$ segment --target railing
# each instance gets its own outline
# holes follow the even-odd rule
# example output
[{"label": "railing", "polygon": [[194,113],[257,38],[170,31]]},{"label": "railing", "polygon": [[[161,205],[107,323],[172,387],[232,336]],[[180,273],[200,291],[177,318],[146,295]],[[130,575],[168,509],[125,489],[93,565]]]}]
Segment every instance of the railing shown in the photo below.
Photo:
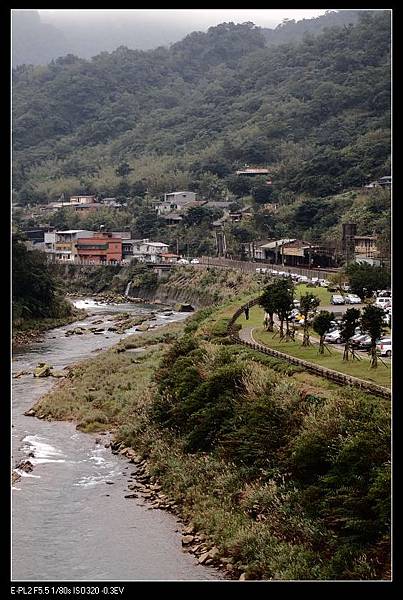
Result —
[{"label": "railing", "polygon": [[256,268],[261,267],[289,273],[295,273],[300,275],[304,275],[310,278],[314,277],[321,278],[325,278],[339,272],[339,269],[325,268],[313,268],[295,267],[284,265],[273,264],[260,260],[255,262],[235,260],[226,258],[216,257],[209,257],[203,256],[200,260],[200,264],[209,266],[223,268],[230,268],[243,271],[245,272],[256,273]]},{"label": "railing", "polygon": [[259,304],[261,298],[257,297],[239,308],[235,312],[232,316],[228,324],[227,329],[228,334],[235,343],[244,345],[270,356],[284,360],[292,364],[303,367],[306,370],[341,385],[349,385],[358,388],[363,391],[385,398],[391,399],[391,391],[384,387],[370,382],[329,369],[289,355],[260,344],[244,340],[239,337],[239,332],[235,326],[236,321],[239,317],[246,309]]}]

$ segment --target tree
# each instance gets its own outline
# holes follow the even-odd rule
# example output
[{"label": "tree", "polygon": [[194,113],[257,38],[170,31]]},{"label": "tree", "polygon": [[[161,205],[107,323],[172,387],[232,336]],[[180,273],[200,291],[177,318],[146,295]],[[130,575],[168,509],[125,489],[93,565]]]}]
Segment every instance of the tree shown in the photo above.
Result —
[{"label": "tree", "polygon": [[252,185],[251,190],[251,194],[254,199],[258,204],[262,204],[267,203],[271,201],[272,193],[272,187],[267,183],[266,179],[262,178],[258,178],[258,180],[255,179]]},{"label": "tree", "polygon": [[384,313],[383,309],[372,305],[368,305],[364,307],[361,319],[361,329],[370,336],[371,340],[370,357],[371,355],[371,368],[377,368],[377,358],[376,345],[377,341],[384,333],[383,323]]},{"label": "tree", "polygon": [[308,314],[313,311],[320,305],[320,299],[316,296],[310,293],[306,293],[305,295],[301,296],[300,301],[300,313],[304,318],[304,324],[303,341],[302,346],[310,346],[309,334]]},{"label": "tree", "polygon": [[276,280],[271,288],[271,292],[273,299],[274,307],[280,321],[280,339],[284,339],[284,321],[286,321],[286,335],[285,337],[286,341],[290,339],[289,322],[290,315],[293,307],[294,290],[294,286],[290,278]]},{"label": "tree", "polygon": [[251,182],[250,178],[246,176],[230,175],[225,179],[225,183],[230,192],[231,192],[237,197],[247,196],[250,192],[251,186]]},{"label": "tree", "polygon": [[316,333],[320,336],[319,349],[319,354],[324,354],[324,338],[326,334],[329,330],[331,326],[331,322],[333,318],[333,314],[326,311],[320,311],[313,321],[313,328]]},{"label": "tree", "polygon": [[352,291],[363,298],[372,296],[373,292],[390,287],[390,271],[383,267],[377,267],[366,264],[351,263],[347,268],[346,271]]},{"label": "tree", "polygon": [[267,324],[267,331],[273,331],[274,319],[274,314],[276,310],[275,298],[275,294],[273,294],[273,290],[275,286],[275,282],[271,284],[267,285],[260,299],[259,305],[263,307],[265,311],[269,316],[269,320]]},{"label": "tree", "polygon": [[351,338],[355,333],[356,328],[358,327],[361,313],[359,309],[351,308],[347,309],[342,318],[340,330],[341,337],[342,337],[345,343],[344,351],[343,356],[343,361],[348,361],[348,358],[350,351],[354,359],[354,354],[351,350],[351,344],[350,342]]},{"label": "tree", "polygon": [[119,165],[115,170],[116,174],[120,177],[126,178],[133,170],[127,162],[123,162],[119,164]]}]

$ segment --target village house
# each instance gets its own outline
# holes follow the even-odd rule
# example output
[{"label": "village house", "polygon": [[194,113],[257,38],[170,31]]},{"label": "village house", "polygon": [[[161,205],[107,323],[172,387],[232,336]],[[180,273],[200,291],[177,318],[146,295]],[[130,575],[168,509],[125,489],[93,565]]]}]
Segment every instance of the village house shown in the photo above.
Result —
[{"label": "village house", "polygon": [[190,203],[196,202],[196,193],[189,191],[178,191],[180,192],[165,193],[163,202],[156,206],[156,210],[159,216],[162,215],[173,212],[178,212],[183,211],[185,207],[189,208]]},{"label": "village house", "polygon": [[241,176],[255,177],[256,176],[268,176],[269,174],[269,170],[265,168],[254,168],[246,167],[246,168],[239,170],[236,171],[236,175]]},{"label": "village house", "polygon": [[315,266],[328,267],[334,264],[335,258],[335,253],[334,249],[312,244],[311,243],[293,238],[287,238],[278,240],[270,240],[262,242],[253,242],[243,245],[245,256],[253,260],[260,261],[264,261],[276,265],[303,267]]},{"label": "village house", "polygon": [[161,261],[161,255],[167,254],[170,245],[159,242],[152,242],[148,239],[143,239],[135,240],[131,239],[122,241],[122,249],[123,259],[129,260],[134,258],[142,262],[151,262],[156,263]]},{"label": "village house", "polygon": [[95,233],[88,237],[79,237],[75,244],[77,261],[82,263],[99,264],[109,264],[120,263],[122,259],[122,238],[113,236],[112,232],[104,232],[102,233]]},{"label": "village house", "polygon": [[49,256],[49,258],[58,262],[74,262],[76,255],[75,242],[81,237],[91,237],[93,232],[85,230],[61,230],[59,231],[49,231],[44,233],[44,250]]}]

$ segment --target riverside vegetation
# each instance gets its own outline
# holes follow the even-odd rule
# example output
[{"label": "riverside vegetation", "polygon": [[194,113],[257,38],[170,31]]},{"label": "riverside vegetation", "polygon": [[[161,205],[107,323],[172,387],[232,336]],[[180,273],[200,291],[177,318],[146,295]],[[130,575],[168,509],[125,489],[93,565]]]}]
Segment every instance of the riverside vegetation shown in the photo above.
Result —
[{"label": "riverside vegetation", "polygon": [[68,377],[36,404],[33,411],[42,418],[74,420],[82,431],[113,431],[116,440],[134,448],[147,462],[149,473],[158,480],[163,492],[179,509],[182,519],[204,535],[209,544],[218,548],[217,562],[226,569],[230,578],[292,580],[361,579],[390,579],[390,403],[355,390],[342,388],[293,366],[233,343],[227,336],[228,318],[247,296],[235,300],[230,298],[221,306],[201,309],[183,324],[173,324],[155,331],[126,338],[114,348],[73,367]]},{"label": "riverside vegetation", "polygon": [[19,344],[34,340],[41,332],[78,320],[86,315],[85,311],[75,309],[64,297],[61,280],[48,264],[44,253],[36,250],[29,251],[23,243],[23,239],[18,233],[14,233],[12,240],[13,264],[12,297],[12,314],[13,342]]}]

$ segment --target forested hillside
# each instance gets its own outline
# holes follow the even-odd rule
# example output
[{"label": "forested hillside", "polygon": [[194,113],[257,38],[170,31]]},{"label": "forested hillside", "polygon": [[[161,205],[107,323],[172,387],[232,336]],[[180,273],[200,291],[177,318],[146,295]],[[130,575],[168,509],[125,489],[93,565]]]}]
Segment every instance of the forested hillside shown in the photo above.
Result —
[{"label": "forested hillside", "polygon": [[374,15],[363,13],[359,25],[330,29],[316,37],[309,37],[300,43],[266,47],[262,32],[251,24],[223,24],[204,33],[193,33],[171,47],[144,52],[120,48],[112,53],[103,53],[88,61],[70,55],[44,67],[19,67],[13,72],[14,166],[14,187],[19,196],[44,201],[62,192],[85,191],[114,194],[121,180],[114,171],[121,161],[127,161],[133,170],[127,179],[129,194],[139,180],[144,180],[151,194],[159,194],[169,187],[195,185],[205,173],[225,177],[242,164],[267,165],[271,169],[277,193],[303,193],[319,196],[331,194],[389,172],[390,132],[390,14],[386,11]]}]

